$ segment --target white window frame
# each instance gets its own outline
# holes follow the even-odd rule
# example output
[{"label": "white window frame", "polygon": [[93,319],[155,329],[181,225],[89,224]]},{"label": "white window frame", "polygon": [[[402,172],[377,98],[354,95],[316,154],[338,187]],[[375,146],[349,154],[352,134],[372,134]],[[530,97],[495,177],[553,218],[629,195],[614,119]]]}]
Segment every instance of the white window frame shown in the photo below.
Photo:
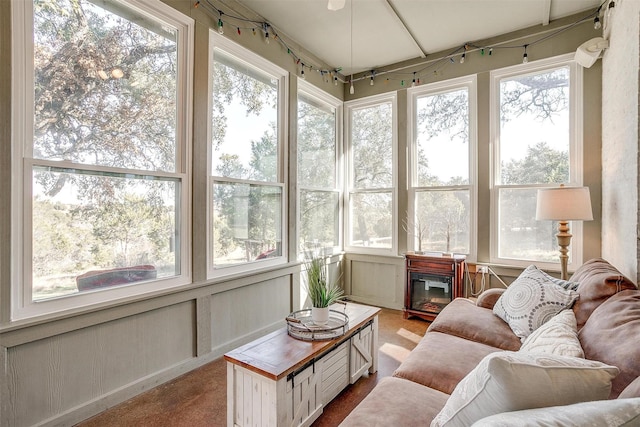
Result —
[{"label": "white window frame", "polygon": [[[490,96],[490,136],[492,143],[491,156],[492,154],[490,198],[491,206],[490,218],[491,223],[490,232],[490,263],[514,266],[525,267],[534,262],[539,268],[551,270],[560,270],[559,258],[557,263],[499,257],[499,196],[499,190],[503,188],[555,188],[559,185],[551,184],[503,185],[500,181],[500,80],[506,78],[526,75],[562,67],[569,67],[570,90],[569,97],[569,164],[570,174],[567,186],[582,186],[583,181],[583,68],[576,63],[572,53],[491,71],[490,76],[491,85]],[[582,264],[583,254],[583,230],[582,221],[573,221],[571,225],[571,232],[573,236],[570,247],[570,257],[569,270],[573,266]]]},{"label": "white window frame", "polygon": [[[298,79],[298,93],[319,103],[327,105],[335,110],[335,148],[336,146],[335,159],[336,174],[335,181],[335,188],[310,187],[302,186],[298,181],[298,192],[303,189],[337,193],[339,206],[338,219],[338,245],[331,248],[322,248],[325,250],[330,250],[332,255],[341,252],[344,240],[343,236],[344,228],[343,214],[344,210],[343,198],[344,178],[343,145],[343,102],[304,80]],[[300,229],[301,225],[300,206],[298,203],[296,227],[297,231],[296,242],[300,242]],[[301,260],[304,254],[299,253],[299,257]],[[300,200],[299,193],[298,194],[298,201]]]},{"label": "white window frame", "polygon": [[[408,214],[411,218],[415,218],[415,202],[416,194],[422,190],[433,191],[469,190],[470,200],[469,221],[469,252],[466,256],[467,262],[475,262],[477,258],[477,195],[478,191],[477,176],[477,75],[472,75],[424,85],[408,89],[408,101],[409,150],[408,171],[409,175]],[[469,184],[462,186],[447,186],[431,187],[417,186],[417,169],[418,151],[417,140],[418,136],[416,115],[417,115],[417,102],[420,97],[450,92],[460,89],[467,89],[468,93],[469,123]],[[408,250],[416,250],[414,233],[407,231]]]},{"label": "white window frame", "polygon": [[[208,92],[207,165],[208,176],[207,199],[208,214],[207,219],[207,278],[211,279],[249,273],[284,264],[287,262],[288,246],[287,212],[286,207],[288,202],[287,183],[287,177],[284,166],[288,164],[287,152],[288,130],[289,92],[289,75],[287,71],[210,29],[209,34],[209,61],[210,67],[208,87]],[[213,256],[214,252],[214,242],[212,236],[213,224],[212,220],[213,214],[211,210],[213,206],[212,191],[213,185],[217,181],[212,168],[211,123],[213,80],[213,63],[216,49],[220,50],[233,57],[265,72],[278,79],[278,116],[277,131],[279,164],[277,169],[278,173],[277,182],[261,182],[223,177],[218,177],[227,182],[264,185],[281,187],[282,191],[281,214],[281,228],[282,232],[281,255],[276,257],[219,268],[214,268]]]},{"label": "white window frame", "polygon": [[[345,251],[355,253],[378,255],[395,256],[398,252],[398,198],[397,193],[398,173],[397,158],[398,160],[397,96],[396,92],[392,92],[363,98],[344,103],[345,122],[344,129],[345,153],[346,165],[344,202],[345,222],[344,233]],[[351,145],[352,111],[382,104],[390,102],[392,109],[392,186],[388,188],[381,188],[361,190],[352,188],[353,174],[353,159]],[[392,196],[392,244],[390,248],[376,248],[351,245],[351,235],[353,227],[352,220],[351,203],[350,201],[352,194],[379,193],[382,192],[390,192]]]},{"label": "white window frame", "polygon": [[[32,302],[31,243],[31,210],[32,189],[31,166],[35,163],[31,157],[34,115],[34,80],[33,1],[13,0],[12,7],[13,41],[12,46],[12,83],[14,90],[12,97],[12,120],[13,138],[12,179],[14,183],[12,194],[12,229],[21,231],[12,233],[11,245],[12,251],[11,321],[54,313],[80,311],[90,306],[97,307],[112,304],[116,301],[126,301],[143,294],[153,295],[191,282],[191,190],[192,90],[194,33],[195,27],[194,20],[158,0],[115,0],[155,20],[161,21],[177,30],[178,64],[176,119],[176,173],[169,173],[141,171],[142,174],[177,177],[180,182],[180,198],[181,208],[178,213],[182,219],[179,226],[180,248],[180,274],[169,278],[69,295],[63,297]],[[65,161],[38,160],[37,163],[69,168],[109,171],[114,169],[100,166],[84,166]]]}]

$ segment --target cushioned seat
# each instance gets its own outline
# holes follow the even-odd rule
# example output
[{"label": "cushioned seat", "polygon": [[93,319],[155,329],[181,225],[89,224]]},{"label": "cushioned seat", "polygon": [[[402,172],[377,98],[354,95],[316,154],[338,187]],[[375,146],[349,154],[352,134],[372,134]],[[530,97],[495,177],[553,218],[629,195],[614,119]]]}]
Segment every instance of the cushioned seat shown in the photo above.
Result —
[{"label": "cushioned seat", "polygon": [[504,350],[517,351],[521,346],[521,341],[513,332],[507,323],[495,315],[491,310],[481,309],[468,299],[458,298],[448,304],[432,323],[429,328],[428,332],[439,332],[484,344]]},{"label": "cushioned seat", "polygon": [[[450,396],[440,392],[400,378],[386,377],[381,380],[372,391],[340,425],[342,427],[387,427],[400,425],[405,426],[426,426],[442,408]],[[401,424],[397,423],[401,420]]]},{"label": "cushioned seat", "polygon": [[476,367],[483,358],[489,354],[498,351],[498,348],[479,343],[455,336],[437,332],[428,332],[407,357],[394,373],[393,376],[409,380],[435,389],[445,393],[450,394],[458,383],[472,370]]}]

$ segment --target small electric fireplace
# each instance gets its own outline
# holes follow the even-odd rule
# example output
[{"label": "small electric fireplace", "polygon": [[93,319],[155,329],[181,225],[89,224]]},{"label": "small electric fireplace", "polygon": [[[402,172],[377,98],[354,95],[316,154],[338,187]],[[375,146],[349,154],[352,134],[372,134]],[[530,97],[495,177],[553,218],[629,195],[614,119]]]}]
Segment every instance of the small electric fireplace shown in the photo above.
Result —
[{"label": "small electric fireplace", "polygon": [[416,316],[432,321],[442,309],[455,298],[463,296],[462,283],[464,264],[464,257],[435,257],[410,254],[406,254],[406,282],[404,317]]}]

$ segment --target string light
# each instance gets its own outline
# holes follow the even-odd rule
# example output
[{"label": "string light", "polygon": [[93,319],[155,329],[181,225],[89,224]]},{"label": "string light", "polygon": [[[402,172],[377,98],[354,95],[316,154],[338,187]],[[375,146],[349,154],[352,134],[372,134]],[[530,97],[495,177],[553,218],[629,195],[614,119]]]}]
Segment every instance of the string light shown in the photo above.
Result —
[{"label": "string light", "polygon": [[594,29],[597,30],[601,29],[602,25],[598,16],[597,15],[594,19]]},{"label": "string light", "polygon": [[304,68],[305,67],[304,62],[301,67],[300,77],[304,80],[306,79]]},{"label": "string light", "polygon": [[265,35],[265,39],[264,39],[266,44],[269,44],[270,40],[269,39],[269,35],[268,24],[265,23],[264,26]]},{"label": "string light", "polygon": [[[287,50],[287,54],[292,55],[297,64],[301,63],[298,55],[288,47],[286,42],[279,37],[275,29],[268,22],[251,20],[243,17],[225,14],[213,5],[211,0],[194,0],[193,8],[203,7],[205,13],[213,15],[214,20],[218,14],[216,29],[220,34],[224,34],[224,23],[236,27],[238,36],[242,34],[241,29],[250,29],[255,36],[259,29],[264,33],[264,42],[269,45],[271,37]],[[561,33],[570,28],[593,19],[594,30],[602,28],[602,22],[599,16],[603,7],[607,8],[606,18],[615,6],[615,0],[603,1],[597,10],[571,24],[561,28],[553,33],[521,46],[513,45],[504,46],[500,44],[496,49],[509,49],[521,47],[524,49],[522,63],[528,63],[528,46],[540,43]],[[472,49],[479,51],[481,56],[493,56],[493,47],[475,45],[467,43],[441,58],[434,63],[414,72],[411,86],[420,85],[420,79],[418,74],[442,63],[448,59],[451,63],[455,63],[456,53],[463,51],[459,59],[460,64],[465,64],[467,50]],[[322,70],[316,66],[316,71],[320,73],[323,81],[329,84],[333,75],[334,85],[338,86],[340,68],[329,70]],[[371,70],[369,77],[371,86],[375,85],[376,74],[383,74],[394,73],[399,70],[379,71]],[[313,70],[315,66],[302,64],[299,77],[306,78],[304,67]],[[350,93],[355,94],[353,73],[350,79]],[[237,26],[235,21],[247,22],[251,24],[245,27]],[[366,79],[366,74],[354,80]],[[438,76],[438,69],[433,70],[434,76]],[[400,83],[402,87],[406,86],[403,78]],[[387,78],[383,82],[387,83],[391,80]],[[116,73],[124,73],[120,69]],[[326,73],[328,79],[324,79]],[[112,71],[112,77],[119,78],[114,76]]]}]

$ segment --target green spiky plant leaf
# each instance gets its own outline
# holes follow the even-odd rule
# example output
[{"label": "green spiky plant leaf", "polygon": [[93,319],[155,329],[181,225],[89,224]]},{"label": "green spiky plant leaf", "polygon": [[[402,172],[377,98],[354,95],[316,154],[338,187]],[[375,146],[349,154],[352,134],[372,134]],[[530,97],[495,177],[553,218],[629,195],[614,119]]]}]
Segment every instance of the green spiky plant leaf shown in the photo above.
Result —
[{"label": "green spiky plant leaf", "polygon": [[337,282],[328,283],[327,272],[324,258],[315,257],[305,262],[307,273],[307,291],[313,307],[323,308],[328,307],[339,300],[343,297],[343,289],[339,287]]}]

